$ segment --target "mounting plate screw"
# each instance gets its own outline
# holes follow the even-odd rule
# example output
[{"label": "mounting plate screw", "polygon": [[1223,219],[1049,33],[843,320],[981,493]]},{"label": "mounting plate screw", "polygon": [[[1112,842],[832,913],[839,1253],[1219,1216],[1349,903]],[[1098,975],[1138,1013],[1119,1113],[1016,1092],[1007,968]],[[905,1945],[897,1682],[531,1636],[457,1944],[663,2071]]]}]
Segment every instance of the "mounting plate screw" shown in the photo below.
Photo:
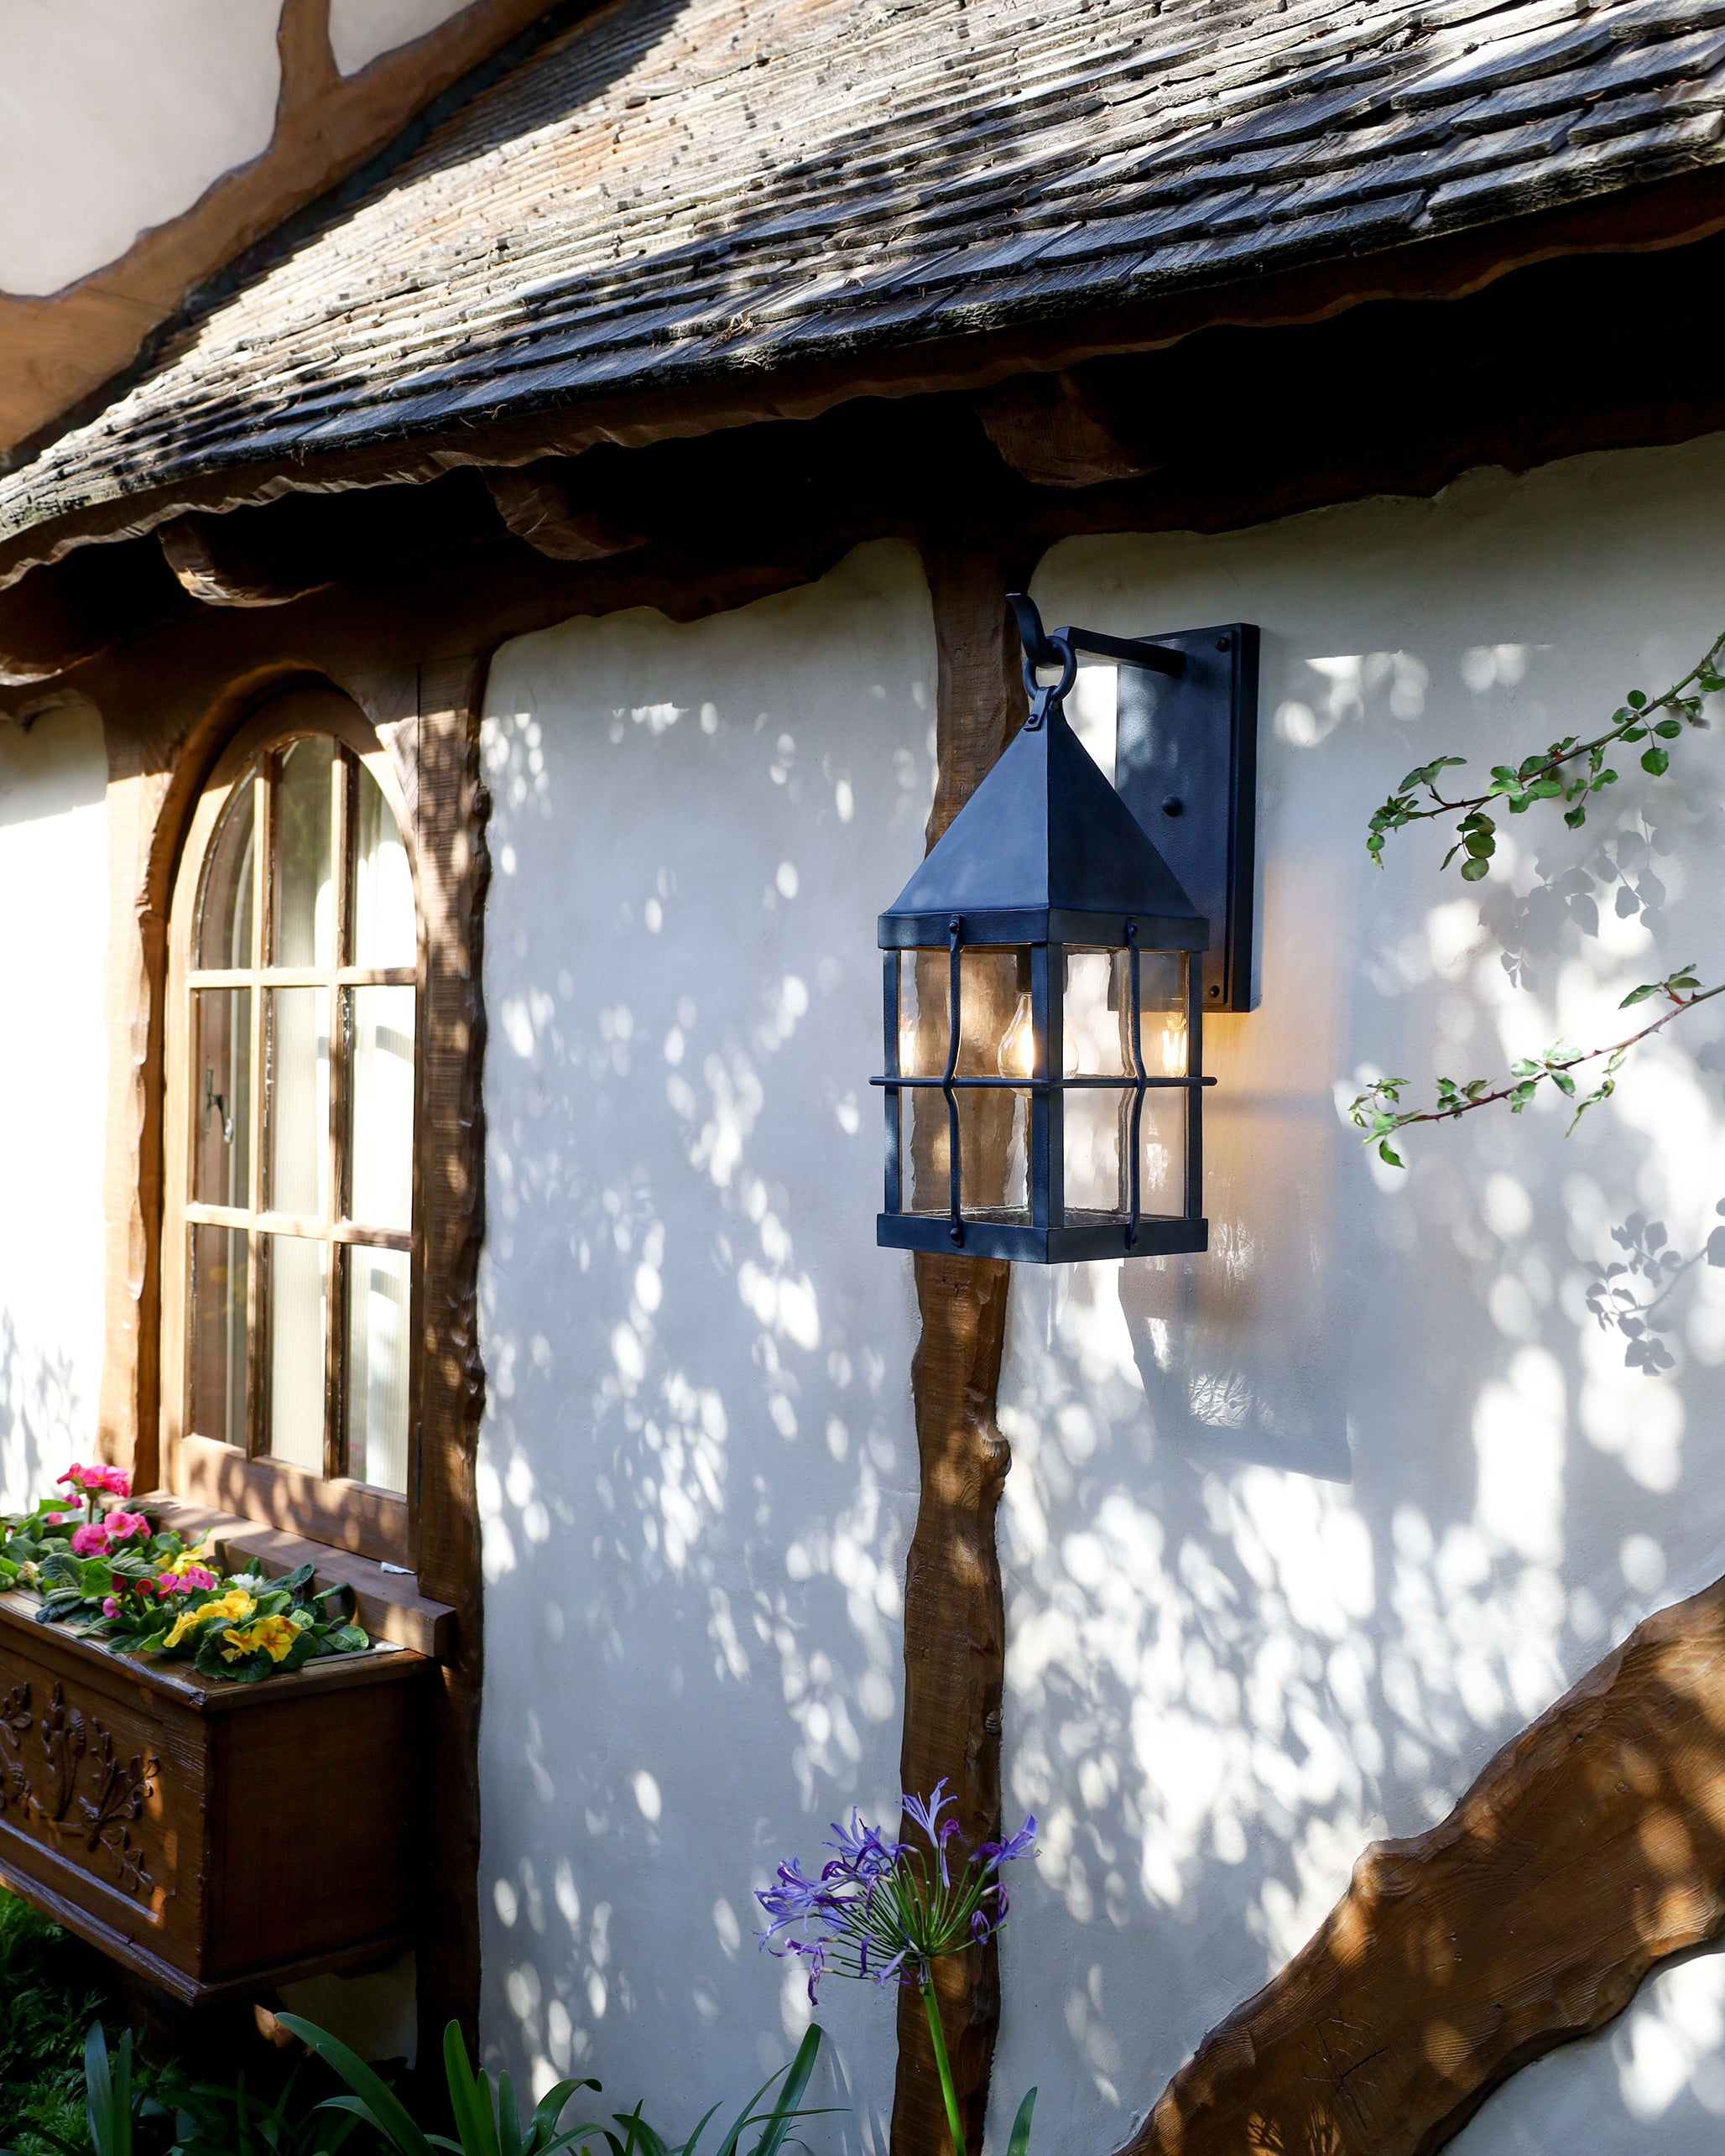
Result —
[{"label": "mounting plate screw", "polygon": [[1225,635],[1217,638],[1216,647],[1218,652],[1227,652],[1231,648],[1232,637]]},{"label": "mounting plate screw", "polygon": [[1220,999],[1222,992],[1221,983],[1212,983],[1207,989],[1207,995],[1212,999]]},{"label": "mounting plate screw", "polygon": [[1171,818],[1177,818],[1183,814],[1183,801],[1178,795],[1170,795],[1163,799],[1160,805],[1163,813]]}]

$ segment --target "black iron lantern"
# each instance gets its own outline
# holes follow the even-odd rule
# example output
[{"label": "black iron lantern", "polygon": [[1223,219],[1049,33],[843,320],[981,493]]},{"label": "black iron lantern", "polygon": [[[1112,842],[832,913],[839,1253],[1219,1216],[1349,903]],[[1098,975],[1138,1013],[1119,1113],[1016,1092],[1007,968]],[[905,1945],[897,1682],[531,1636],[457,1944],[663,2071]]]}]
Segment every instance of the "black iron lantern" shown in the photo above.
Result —
[{"label": "black iron lantern", "polygon": [[[1029,601],[1015,596],[1031,706],[1027,722],[878,923],[884,970],[886,1191],[877,1235],[881,1245],[1049,1263],[1205,1250],[1202,1186],[1201,1013],[1232,1001],[1226,966],[1242,958],[1240,995],[1250,956],[1226,948],[1227,930],[1249,936],[1250,847],[1238,840],[1243,708],[1255,705],[1255,638],[1240,625],[1150,643],[1065,628],[1046,634]],[[1122,663],[1122,743],[1161,792],[1158,811],[1196,858],[1216,828],[1224,832],[1220,938],[1133,810],[1083,747],[1064,712],[1081,649]],[[1197,771],[1197,753],[1178,754],[1180,721],[1210,737],[1196,744],[1212,765],[1221,742],[1226,811],[1186,820],[1188,802],[1166,787]],[[1164,688],[1160,730],[1153,706],[1127,696],[1128,669]],[[1223,962],[1204,970],[1214,942]]]}]

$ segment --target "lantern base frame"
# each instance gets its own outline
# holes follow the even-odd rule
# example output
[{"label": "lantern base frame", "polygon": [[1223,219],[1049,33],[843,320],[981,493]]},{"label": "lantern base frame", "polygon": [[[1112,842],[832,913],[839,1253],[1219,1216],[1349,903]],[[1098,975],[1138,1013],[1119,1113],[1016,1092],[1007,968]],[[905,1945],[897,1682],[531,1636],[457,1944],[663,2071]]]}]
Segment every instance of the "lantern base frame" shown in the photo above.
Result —
[{"label": "lantern base frame", "polygon": [[1128,1222],[1121,1215],[1070,1215],[1061,1227],[1038,1226],[1020,1219],[970,1213],[962,1216],[962,1241],[955,1242],[948,1214],[882,1212],[877,1216],[878,1247],[1048,1264],[1205,1252],[1208,1247],[1208,1223],[1206,1218],[1140,1216],[1134,1239],[1128,1242]]}]

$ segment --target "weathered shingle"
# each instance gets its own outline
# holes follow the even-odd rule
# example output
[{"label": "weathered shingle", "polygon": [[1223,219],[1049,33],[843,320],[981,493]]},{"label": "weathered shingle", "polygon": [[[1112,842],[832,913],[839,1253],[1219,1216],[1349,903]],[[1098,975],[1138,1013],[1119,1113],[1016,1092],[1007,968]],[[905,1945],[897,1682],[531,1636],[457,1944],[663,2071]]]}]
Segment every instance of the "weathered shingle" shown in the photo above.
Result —
[{"label": "weathered shingle", "polygon": [[1387,247],[1725,159],[1725,0],[614,0],[461,110],[404,164],[187,324],[145,377],[0,485],[0,539],[93,503],[253,461],[277,461],[619,390],[1048,315],[1298,261]]}]

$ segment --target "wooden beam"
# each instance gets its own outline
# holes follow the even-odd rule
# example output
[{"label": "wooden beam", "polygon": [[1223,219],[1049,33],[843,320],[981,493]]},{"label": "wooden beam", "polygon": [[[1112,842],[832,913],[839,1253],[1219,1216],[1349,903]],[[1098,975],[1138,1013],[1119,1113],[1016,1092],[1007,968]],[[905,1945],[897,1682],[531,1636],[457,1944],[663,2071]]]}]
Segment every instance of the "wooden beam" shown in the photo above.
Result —
[{"label": "wooden beam", "polygon": [[[1081,488],[1147,476],[1168,462],[1170,431],[1184,431],[1185,420],[1140,397],[1123,409],[1113,409],[1095,394],[1081,373],[1069,371],[1023,376],[982,393],[976,400],[977,414],[998,455],[1020,477],[1038,487]],[[1149,413],[1160,414],[1160,433],[1147,421]]]},{"label": "wooden beam", "polygon": [[487,471],[484,478],[503,521],[510,532],[551,559],[571,561],[596,560],[628,552],[649,544],[648,536],[593,507],[581,505],[555,472],[539,466],[521,469]]},{"label": "wooden beam", "polygon": [[1555,2046],[1597,2028],[1621,2012],[1654,1965],[1725,1930],[1725,1579],[1656,1615],[1493,1758],[1446,1819],[1422,1836],[1368,1847],[1345,1894],[1315,1937],[1266,1987],[1231,2014],[1175,2077],[1124,2156],[1242,2156],[1242,2151],[1324,2151],[1324,2156],[1426,2156],[1451,2140],[1500,2082]]},{"label": "wooden beam", "polygon": [[[1011,1453],[993,1419],[1005,1325],[1009,1267],[999,1261],[920,1254],[913,1263],[923,1330],[911,1373],[921,1479],[919,1511],[906,1569],[904,1721],[900,1758],[903,1789],[925,1798],[944,1778],[967,1847],[998,1834],[1005,1614],[993,1523]],[[1026,565],[982,549],[925,555],[938,638],[937,786],[926,837],[931,847],[1007,745],[1025,714],[1015,638],[1004,600]],[[999,2008],[997,1949],[993,1945],[947,1958],[936,1972],[942,2023],[959,2090],[967,2147],[980,2149]],[[892,2128],[893,2156],[943,2156],[951,2145],[923,2006],[913,1991],[899,1992],[899,2059]],[[991,1134],[1003,1164],[1005,1130]]]},{"label": "wooden beam", "polygon": [[[482,1675],[481,1570],[475,1469],[485,1383],[478,1337],[477,1268],[484,1228],[484,1115],[481,1083],[486,1033],[482,987],[483,909],[491,868],[485,835],[490,802],[479,775],[478,738],[485,664],[469,656],[422,669],[412,760],[416,768],[415,826],[424,952],[416,1149],[425,1292],[414,1315],[422,1353],[410,1471],[416,1484],[414,1567],[421,1593],[455,1608],[458,1628],[455,1656],[440,1665],[432,1710],[428,1888],[418,1982],[420,2058],[436,2060],[447,2022],[459,2021],[470,2050],[477,2050],[480,1975],[478,1732]],[[395,738],[399,757],[409,751],[404,732]]]},{"label": "wooden beam", "polygon": [[334,581],[336,572],[333,565],[323,575],[308,567],[295,574],[268,560],[258,549],[235,544],[235,529],[224,520],[204,514],[189,513],[159,528],[156,536],[164,556],[180,586],[190,596],[207,605],[247,607],[270,607],[285,604]]}]

